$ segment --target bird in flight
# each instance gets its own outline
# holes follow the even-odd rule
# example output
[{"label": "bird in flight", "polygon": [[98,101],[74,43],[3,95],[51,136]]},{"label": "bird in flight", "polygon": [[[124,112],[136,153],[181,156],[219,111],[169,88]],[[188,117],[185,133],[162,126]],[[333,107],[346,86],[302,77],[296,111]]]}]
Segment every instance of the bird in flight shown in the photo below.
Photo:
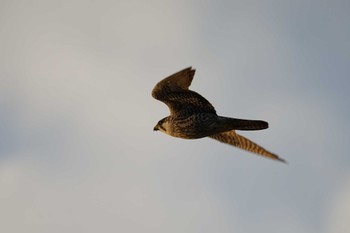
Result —
[{"label": "bird in flight", "polygon": [[196,139],[205,137],[209,137],[219,141],[254,153],[271,159],[286,162],[285,160],[270,152],[248,139],[236,133],[236,130],[260,130],[268,128],[268,123],[260,120],[249,120],[218,116],[215,109],[206,99],[196,92],[189,89],[195,73],[195,69],[188,67],[162,80],[156,84],[152,91],[152,96],[156,99],[165,103],[168,107],[170,111],[170,115],[160,120],[154,128],[154,131],[160,131],[172,136],[187,139]]}]

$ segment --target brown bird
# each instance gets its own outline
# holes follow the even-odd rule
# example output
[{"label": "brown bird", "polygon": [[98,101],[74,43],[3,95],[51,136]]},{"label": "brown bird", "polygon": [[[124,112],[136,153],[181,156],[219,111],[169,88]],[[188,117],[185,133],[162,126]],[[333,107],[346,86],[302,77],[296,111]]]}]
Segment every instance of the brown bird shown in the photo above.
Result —
[{"label": "brown bird", "polygon": [[260,130],[268,128],[268,123],[260,120],[250,120],[240,119],[218,116],[213,106],[203,97],[199,94],[189,89],[195,73],[195,70],[190,67],[178,72],[158,82],[151,93],[154,98],[163,102],[170,108],[170,115],[160,120],[154,128],[155,132],[158,130],[172,136],[187,139],[194,139],[208,137],[260,155],[265,157],[283,162],[286,161],[246,138],[236,133],[235,130]]}]

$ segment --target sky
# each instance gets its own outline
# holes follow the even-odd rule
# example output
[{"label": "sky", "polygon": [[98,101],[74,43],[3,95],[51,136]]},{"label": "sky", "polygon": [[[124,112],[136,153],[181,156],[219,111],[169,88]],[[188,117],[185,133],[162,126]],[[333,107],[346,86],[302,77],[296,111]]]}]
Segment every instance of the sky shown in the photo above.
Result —
[{"label": "sky", "polygon": [[[0,232],[18,233],[95,232],[221,232],[350,233],[350,157],[348,151],[349,138],[350,98],[350,1],[344,0],[190,1],[186,0],[114,1],[50,0],[17,1],[2,0],[0,6]],[[270,129],[240,133],[289,161],[287,165],[263,158],[207,138],[196,140],[182,140],[152,130],[155,124],[169,113],[167,107],[151,97],[151,89],[161,79],[189,66],[195,68],[197,73],[190,88],[206,97],[215,107],[219,115],[250,119],[261,119],[269,122]]]}]

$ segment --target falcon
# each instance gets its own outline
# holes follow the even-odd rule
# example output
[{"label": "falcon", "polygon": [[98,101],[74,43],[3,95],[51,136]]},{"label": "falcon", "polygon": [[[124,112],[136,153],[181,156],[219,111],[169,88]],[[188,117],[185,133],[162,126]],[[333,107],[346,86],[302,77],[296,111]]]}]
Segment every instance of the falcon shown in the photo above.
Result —
[{"label": "falcon", "polygon": [[260,130],[268,128],[268,123],[261,120],[247,120],[220,116],[216,114],[215,108],[211,105],[209,101],[199,94],[189,89],[195,74],[195,69],[188,67],[162,80],[156,84],[152,91],[152,96],[156,99],[166,104],[170,111],[170,115],[160,120],[154,128],[154,131],[160,131],[174,137],[186,139],[196,139],[209,137],[216,140],[254,153],[277,161],[286,162],[285,160],[270,152],[248,139],[236,133],[236,130]]}]

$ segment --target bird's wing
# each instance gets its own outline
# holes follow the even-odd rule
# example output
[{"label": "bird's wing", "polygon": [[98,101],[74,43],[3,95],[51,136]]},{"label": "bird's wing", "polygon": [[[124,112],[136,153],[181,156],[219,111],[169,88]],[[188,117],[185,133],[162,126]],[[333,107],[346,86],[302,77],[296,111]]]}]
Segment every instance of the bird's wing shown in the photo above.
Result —
[{"label": "bird's wing", "polygon": [[152,91],[152,95],[154,98],[163,102],[168,106],[172,115],[180,114],[184,115],[202,112],[212,113],[216,113],[214,107],[203,97],[199,94],[188,89],[193,79],[195,72],[195,70],[190,67],[188,67],[162,80],[156,84]]},{"label": "bird's wing", "polygon": [[210,137],[223,143],[226,143],[234,146],[254,153],[271,159],[276,160],[283,162],[287,162],[284,159],[280,158],[276,155],[268,151],[262,147],[248,139],[238,134],[233,130],[222,133],[216,134],[209,136]]}]

